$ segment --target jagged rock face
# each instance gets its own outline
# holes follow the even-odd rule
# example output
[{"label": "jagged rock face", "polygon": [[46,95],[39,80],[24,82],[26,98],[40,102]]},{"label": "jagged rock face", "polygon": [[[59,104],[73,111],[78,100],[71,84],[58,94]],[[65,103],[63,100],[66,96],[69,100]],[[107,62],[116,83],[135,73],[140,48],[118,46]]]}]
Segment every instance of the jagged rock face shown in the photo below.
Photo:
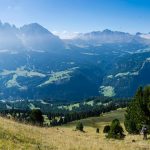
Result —
[{"label": "jagged rock face", "polygon": [[62,40],[37,23],[26,25],[20,28],[6,24],[0,23],[0,93],[1,99],[48,99],[77,101],[92,96],[102,95],[112,97],[128,97],[133,96],[133,94],[139,85],[145,85],[150,83],[149,74],[150,76],[150,48],[148,39],[142,38],[141,33],[134,35],[121,32],[106,30],[99,32],[93,32],[85,34],[79,34],[75,39],[69,40]]},{"label": "jagged rock face", "polygon": [[74,38],[70,40],[67,40],[68,43],[79,45],[91,45],[96,46],[102,44],[107,44],[105,43],[111,44],[122,43],[120,44],[125,43],[144,43],[148,42],[146,38],[142,38],[142,35],[141,34],[131,35],[132,34],[116,31],[112,31],[107,29],[101,32],[102,31],[95,31],[88,33],[83,34],[79,34]]},{"label": "jagged rock face", "polygon": [[23,50],[42,51],[48,51],[55,52],[55,50],[59,49],[63,49],[64,47],[63,41],[59,39],[60,38],[54,35],[46,29],[40,25],[36,23],[25,25],[24,26],[20,28],[16,28],[15,26],[11,26],[10,24],[6,23],[4,24],[0,23],[0,50],[8,50],[19,51]]},{"label": "jagged rock face", "polygon": [[43,50],[48,51],[52,51],[50,50],[54,51],[59,48],[60,49],[64,48],[63,47],[63,42],[56,36],[55,36],[46,29],[39,25],[40,24],[35,23],[33,24],[26,25],[20,28],[21,36],[21,38],[25,46],[32,50],[42,51]]},{"label": "jagged rock face", "polygon": [[23,46],[22,42],[19,38],[18,35],[19,37],[19,30],[14,26],[12,26],[7,23],[4,24],[0,23],[0,50],[6,51],[7,50],[17,50],[23,48]]}]

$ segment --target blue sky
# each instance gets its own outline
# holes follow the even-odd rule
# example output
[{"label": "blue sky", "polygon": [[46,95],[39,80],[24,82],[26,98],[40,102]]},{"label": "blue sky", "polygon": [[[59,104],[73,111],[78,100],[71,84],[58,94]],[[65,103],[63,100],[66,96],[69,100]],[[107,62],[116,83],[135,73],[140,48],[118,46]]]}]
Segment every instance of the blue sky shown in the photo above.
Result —
[{"label": "blue sky", "polygon": [[98,30],[102,30],[108,28],[108,29],[117,30],[133,33],[140,32],[150,32],[150,0],[0,0],[0,20],[3,22],[8,22],[17,26],[21,26],[28,23],[37,22],[47,28],[51,31],[64,32],[86,32]]}]

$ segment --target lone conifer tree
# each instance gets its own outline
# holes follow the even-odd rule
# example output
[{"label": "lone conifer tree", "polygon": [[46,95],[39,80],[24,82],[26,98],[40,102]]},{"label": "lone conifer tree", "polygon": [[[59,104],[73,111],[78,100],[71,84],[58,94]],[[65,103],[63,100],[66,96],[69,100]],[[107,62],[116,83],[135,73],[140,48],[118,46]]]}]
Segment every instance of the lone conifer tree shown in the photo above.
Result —
[{"label": "lone conifer tree", "polygon": [[111,124],[110,128],[110,132],[109,130],[107,138],[111,138],[120,139],[124,138],[126,136],[122,133],[124,132],[122,126],[120,125],[120,121],[118,119],[114,119]]},{"label": "lone conifer tree", "polygon": [[82,122],[78,122],[76,126],[76,130],[84,131],[83,130],[84,126],[83,126]]},{"label": "lone conifer tree", "polygon": [[30,120],[33,124],[37,124],[42,125],[44,120],[43,115],[42,117],[42,113],[40,109],[33,109],[30,114]]}]

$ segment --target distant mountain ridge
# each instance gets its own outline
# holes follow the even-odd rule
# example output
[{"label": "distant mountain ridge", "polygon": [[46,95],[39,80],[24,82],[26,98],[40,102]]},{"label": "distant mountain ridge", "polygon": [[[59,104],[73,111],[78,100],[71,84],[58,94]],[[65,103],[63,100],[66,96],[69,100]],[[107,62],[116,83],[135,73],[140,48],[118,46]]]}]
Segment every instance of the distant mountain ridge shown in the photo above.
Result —
[{"label": "distant mountain ridge", "polygon": [[60,47],[64,48],[64,41],[67,43],[77,45],[77,44],[92,45],[97,45],[111,43],[128,43],[135,42],[149,44],[150,42],[150,35],[148,34],[138,33],[134,35],[128,33],[117,31],[112,31],[108,29],[106,29],[102,31],[95,31],[87,33],[80,33],[76,36],[70,40],[62,40],[57,36],[53,34],[45,28],[41,26],[41,25],[37,23],[32,23],[27,25],[21,26],[23,27],[18,28],[14,25],[10,25],[9,23],[4,23],[0,22],[0,49],[18,49],[22,48],[36,50],[34,49],[39,50],[44,49],[46,50],[50,48],[56,48]]},{"label": "distant mountain ridge", "polygon": [[143,85],[150,84],[150,43],[149,34],[138,33],[134,35],[127,33],[116,31],[112,31],[107,29],[103,31],[95,31],[83,34],[81,33],[74,38],[66,40],[61,39],[40,25],[36,23],[29,24],[19,28],[16,27],[7,23],[0,23],[0,99],[10,100],[25,99],[25,100],[32,99],[37,100],[35,99],[51,100],[76,101],[93,96],[120,97],[132,97],[139,85]]},{"label": "distant mountain ridge", "polygon": [[34,23],[27,25],[22,26],[24,27],[18,28],[13,25],[7,24],[9,23],[3,23],[5,24],[0,23],[0,50],[8,49],[11,50],[25,49],[32,50],[42,50],[46,51],[52,49],[64,48],[63,47],[63,42],[59,37],[54,35],[46,29],[40,25],[36,23]]},{"label": "distant mountain ridge", "polygon": [[95,31],[83,34],[78,34],[75,38],[68,40],[67,39],[68,43],[74,44],[78,45],[76,44],[92,45],[96,45],[113,43],[133,43],[131,42],[143,43],[148,44],[150,39],[146,38],[144,37],[146,36],[141,36],[141,34],[139,35],[137,34],[133,35],[128,33],[117,31],[112,31],[108,29],[101,31]]}]

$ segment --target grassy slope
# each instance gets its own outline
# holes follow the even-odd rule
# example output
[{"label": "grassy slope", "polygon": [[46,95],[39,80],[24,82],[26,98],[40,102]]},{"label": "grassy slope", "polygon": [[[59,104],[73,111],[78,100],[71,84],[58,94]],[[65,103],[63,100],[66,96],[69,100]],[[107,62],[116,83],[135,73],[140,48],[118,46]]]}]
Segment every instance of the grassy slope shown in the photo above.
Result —
[{"label": "grassy slope", "polygon": [[[90,118],[82,120],[85,126],[85,133],[82,133],[74,130],[76,122],[74,122],[62,127],[49,128],[45,128],[35,127],[28,125],[20,124],[10,120],[5,119],[0,117],[0,149],[7,150],[7,149],[12,150],[18,150],[22,149],[27,150],[50,150],[54,149],[63,150],[128,150],[142,150],[140,149],[146,150],[150,149],[150,141],[143,141],[141,136],[127,135],[125,139],[126,140],[110,140],[106,139],[104,134],[102,132],[103,126],[107,124],[109,124],[112,119],[117,118],[123,121],[124,111],[125,110],[117,110],[119,111],[110,112],[112,113],[103,114],[103,116],[99,117]],[[100,134],[95,134],[96,127],[100,127]],[[133,138],[137,142],[133,143],[132,143]]]},{"label": "grassy slope", "polygon": [[[119,119],[123,124],[124,119],[124,115],[125,111],[124,109],[119,110],[119,108],[117,111],[113,111],[105,114],[103,114],[99,117],[91,117],[86,119],[82,119],[82,124],[83,122],[84,126],[88,127],[97,128],[103,128],[104,125],[110,124],[111,121],[115,118]],[[64,126],[69,127],[75,126],[78,121],[75,121],[70,123]]]}]

